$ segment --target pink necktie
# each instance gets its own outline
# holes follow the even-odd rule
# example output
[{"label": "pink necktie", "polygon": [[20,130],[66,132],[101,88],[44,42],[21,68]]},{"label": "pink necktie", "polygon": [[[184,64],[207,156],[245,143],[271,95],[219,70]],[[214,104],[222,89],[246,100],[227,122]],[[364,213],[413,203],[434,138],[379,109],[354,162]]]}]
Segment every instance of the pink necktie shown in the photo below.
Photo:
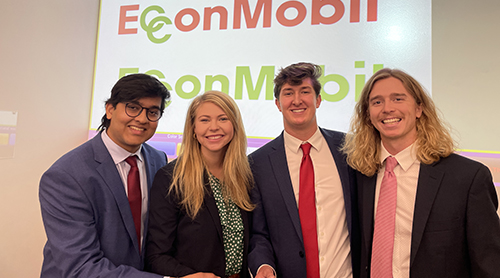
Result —
[{"label": "pink necktie", "polygon": [[134,224],[138,241],[139,249],[140,251],[141,247],[141,210],[142,206],[141,203],[142,199],[141,192],[139,172],[137,165],[136,156],[130,156],[125,160],[131,167],[131,168],[128,174],[127,184],[128,192],[128,198],[134,222]]},{"label": "pink necktie", "polygon": [[314,170],[311,158],[309,154],[311,146],[310,143],[300,145],[303,151],[303,156],[300,168],[299,200],[299,212],[306,258],[306,262],[307,278],[319,278],[320,274],[319,265],[319,257],[317,233],[316,206],[315,200],[314,175]]},{"label": "pink necktie", "polygon": [[392,264],[394,240],[395,228],[395,220],[397,197],[397,181],[393,169],[398,163],[395,157],[389,156],[386,160],[386,166],[380,189],[378,204],[375,218],[371,266],[371,278],[392,278]]}]

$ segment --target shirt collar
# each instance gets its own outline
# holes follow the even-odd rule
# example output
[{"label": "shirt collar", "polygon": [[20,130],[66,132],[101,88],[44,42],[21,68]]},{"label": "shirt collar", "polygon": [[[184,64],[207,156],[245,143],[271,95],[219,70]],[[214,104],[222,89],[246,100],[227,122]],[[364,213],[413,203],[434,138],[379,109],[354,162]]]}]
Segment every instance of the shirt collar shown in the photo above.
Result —
[{"label": "shirt collar", "polygon": [[143,161],[143,157],[141,152],[142,148],[142,144],[140,147],[135,153],[131,153],[121,147],[117,144],[107,135],[106,131],[104,131],[100,133],[104,144],[109,152],[115,164],[118,164],[122,162],[127,158],[132,155],[136,155],[141,162]]},{"label": "shirt collar", "polygon": [[380,160],[381,164],[384,164],[385,159],[390,156],[392,156],[396,158],[398,162],[398,163],[405,172],[409,169],[411,165],[417,161],[416,151],[416,147],[415,143],[414,143],[395,155],[391,155],[385,148],[381,142],[381,147]]},{"label": "shirt collar", "polygon": [[284,131],[284,143],[286,148],[287,148],[294,153],[298,153],[301,145],[307,142],[311,144],[313,148],[317,150],[317,151],[321,150],[321,149],[323,142],[322,138],[322,134],[319,128],[319,126],[316,131],[308,140],[304,141],[301,140]]}]

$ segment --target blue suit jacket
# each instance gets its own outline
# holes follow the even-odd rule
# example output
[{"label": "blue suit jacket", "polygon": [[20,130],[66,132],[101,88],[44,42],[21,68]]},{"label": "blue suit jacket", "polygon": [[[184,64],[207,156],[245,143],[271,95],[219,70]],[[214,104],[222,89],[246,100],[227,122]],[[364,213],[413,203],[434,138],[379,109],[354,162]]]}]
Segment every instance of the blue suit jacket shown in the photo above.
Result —
[{"label": "blue suit jacket", "polygon": [[[488,168],[478,162],[453,154],[430,165],[421,164],[418,181],[413,220],[410,261],[410,277],[462,278],[477,277],[485,278],[500,277],[500,221],[496,211],[498,206],[497,194]],[[368,177],[358,173],[358,179],[360,221],[362,229],[361,277],[370,277],[371,252],[372,246],[375,190],[377,175]]]},{"label": "blue suit jacket", "polygon": [[[124,186],[114,163],[99,134],[92,139],[64,155],[45,172],[40,181],[39,196],[43,220],[47,236],[47,242],[44,249],[44,260],[41,272],[41,277],[53,278],[82,277],[142,277],[151,278],[160,276],[139,271],[143,268],[143,257],[139,249],[133,219]],[[154,175],[158,169],[165,165],[167,160],[165,154],[143,143],[142,152],[144,156],[148,181],[148,190],[150,189]]]},{"label": "blue suit jacket", "polygon": [[[250,242],[249,267],[254,276],[261,264],[268,264],[276,270],[278,277],[295,278],[306,278],[306,263],[298,209],[291,181],[286,157],[283,134],[250,155],[250,161],[255,181],[255,186],[252,192],[252,199],[256,206],[253,215],[253,223],[252,234]],[[339,150],[345,134],[335,131],[320,129],[330,149],[338,170],[343,190],[348,229],[350,234],[353,264],[357,264],[359,236],[356,208],[355,177],[354,172],[347,164],[344,156]]]}]

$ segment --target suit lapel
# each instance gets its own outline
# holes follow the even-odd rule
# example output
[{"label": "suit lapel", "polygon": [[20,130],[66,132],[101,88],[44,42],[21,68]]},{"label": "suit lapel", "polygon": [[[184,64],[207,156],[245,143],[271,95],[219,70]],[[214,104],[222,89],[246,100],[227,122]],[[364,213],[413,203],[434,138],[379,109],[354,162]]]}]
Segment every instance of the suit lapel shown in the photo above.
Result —
[{"label": "suit lapel", "polygon": [[122,220],[133,243],[139,255],[139,246],[137,240],[133,219],[128,200],[122,180],[110,155],[101,138],[101,134],[100,133],[92,139],[92,145],[94,152],[94,159],[99,164],[96,168],[96,170],[101,176],[106,186],[109,188],[113,195],[122,217]]},{"label": "suit lapel", "polygon": [[297,204],[294,193],[287,162],[284,144],[283,133],[278,137],[277,137],[272,146],[273,150],[268,155],[274,176],[288,212],[296,231],[299,238],[302,242],[302,235],[300,223],[300,219]]},{"label": "suit lapel", "polygon": [[219,237],[220,242],[223,243],[223,235],[222,226],[219,213],[213,193],[209,184],[209,182],[207,178],[205,178],[205,183],[207,187],[208,192],[205,196],[204,202],[211,217],[214,225],[216,227]]},{"label": "suit lapel", "polygon": [[[217,230],[219,237],[220,242],[223,244],[223,233],[222,226],[219,213],[216,202],[211,189],[208,183],[208,180],[206,180],[207,187],[209,193],[205,197],[204,201],[208,211],[212,219],[213,223]],[[244,228],[245,226],[244,233],[244,237],[245,245],[243,246],[248,246],[249,235],[248,222],[248,217],[246,212],[239,207],[240,212],[243,223]]]},{"label": "suit lapel", "polygon": [[443,172],[436,169],[434,167],[436,163],[429,165],[421,164],[420,169],[416,195],[414,212],[412,234],[411,255],[410,268],[418,250],[429,215],[437,193],[441,184],[444,174]]},{"label": "suit lapel", "polygon": [[156,165],[156,161],[152,159],[150,147],[146,144],[143,144],[142,148],[142,152],[145,162],[145,167],[147,178],[148,193],[150,190],[152,185],[153,179],[156,173],[155,170],[160,168],[165,165]]},{"label": "suit lapel", "polygon": [[374,209],[376,181],[377,177],[377,173],[371,177],[368,177],[359,173],[358,174],[358,185],[359,183],[358,191],[360,196],[359,201],[361,215],[363,239],[365,243],[365,246],[370,246],[369,250],[371,249],[373,233]]},{"label": "suit lapel", "polygon": [[342,143],[342,137],[335,137],[330,135],[320,128],[320,132],[321,131],[328,145],[336,165],[337,170],[339,174],[340,179],[343,192],[345,208],[346,212],[346,219],[349,233],[352,234],[352,213],[351,206],[352,208],[351,189],[351,183],[348,171],[348,168],[345,157],[338,149]]},{"label": "suit lapel", "polygon": [[[145,171],[147,178],[147,194],[150,194],[153,181],[156,174],[155,169],[160,169],[163,165],[157,165],[159,161],[156,161],[152,158],[150,146],[143,143],[141,151],[144,159]],[[144,241],[146,237],[149,218],[149,213],[147,213],[144,220],[143,219],[144,225],[143,234],[143,241],[140,245],[144,247]],[[149,211],[149,204],[150,196],[148,196],[148,206],[147,210]]]}]

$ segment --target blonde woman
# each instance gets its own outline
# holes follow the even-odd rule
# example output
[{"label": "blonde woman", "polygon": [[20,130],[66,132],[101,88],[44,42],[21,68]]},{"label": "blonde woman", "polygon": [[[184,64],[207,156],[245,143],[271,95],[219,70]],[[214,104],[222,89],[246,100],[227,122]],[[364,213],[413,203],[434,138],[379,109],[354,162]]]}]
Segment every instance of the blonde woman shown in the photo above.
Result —
[{"label": "blonde woman", "polygon": [[190,105],[187,113],[181,150],[177,159],[159,170],[154,179],[150,200],[149,232],[147,241],[146,266],[149,271],[173,277],[248,277],[247,254],[249,236],[248,216],[253,207],[249,195],[249,191],[253,184],[253,179],[246,155],[246,137],[239,109],[233,99],[226,94],[216,91],[209,91],[195,98]]}]

